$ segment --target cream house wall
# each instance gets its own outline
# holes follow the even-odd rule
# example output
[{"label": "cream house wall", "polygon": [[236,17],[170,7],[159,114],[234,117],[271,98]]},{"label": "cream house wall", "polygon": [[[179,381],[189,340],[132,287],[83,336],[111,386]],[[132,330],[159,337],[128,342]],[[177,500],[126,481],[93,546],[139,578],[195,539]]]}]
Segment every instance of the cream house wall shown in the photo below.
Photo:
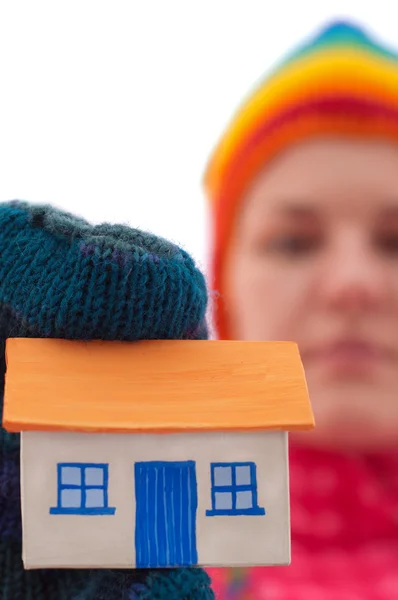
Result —
[{"label": "cream house wall", "polygon": [[[233,566],[279,564],[290,564],[290,539],[287,434],[283,432],[148,434],[97,434],[45,432],[23,432],[22,437],[22,503],[23,525],[23,560],[26,568],[77,567],[130,568],[135,565],[135,503],[134,464],[138,461],[195,461],[198,492],[198,504],[196,530],[198,561],[201,566]],[[57,506],[57,467],[58,462],[109,463],[109,506],[117,508],[114,515],[89,516],[77,515],[50,515],[50,508]],[[254,461],[257,466],[258,504],[266,510],[266,516],[206,516],[206,510],[211,509],[211,489],[210,466],[211,462],[241,462]]]}]

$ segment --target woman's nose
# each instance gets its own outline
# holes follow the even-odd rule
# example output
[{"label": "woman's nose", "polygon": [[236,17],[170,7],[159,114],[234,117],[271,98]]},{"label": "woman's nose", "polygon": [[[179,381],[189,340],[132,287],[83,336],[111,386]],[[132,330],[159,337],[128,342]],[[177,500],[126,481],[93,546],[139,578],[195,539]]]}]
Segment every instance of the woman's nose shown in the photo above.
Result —
[{"label": "woman's nose", "polygon": [[337,239],[330,246],[321,267],[322,268],[320,291],[322,300],[332,309],[350,311],[358,311],[379,310],[386,305],[391,297],[392,283],[387,263],[387,259],[380,256],[365,237],[348,231],[344,234],[340,234]]}]

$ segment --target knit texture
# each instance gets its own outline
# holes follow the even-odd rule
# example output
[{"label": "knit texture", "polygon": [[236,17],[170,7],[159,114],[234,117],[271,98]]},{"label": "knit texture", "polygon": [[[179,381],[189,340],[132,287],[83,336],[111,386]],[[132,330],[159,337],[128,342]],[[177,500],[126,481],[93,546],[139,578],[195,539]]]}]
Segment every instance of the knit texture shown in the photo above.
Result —
[{"label": "knit texture", "polygon": [[221,339],[229,339],[228,321],[223,295],[223,267],[241,203],[253,180],[272,158],[289,146],[305,138],[322,135],[343,135],[377,137],[398,140],[398,55],[381,46],[366,33],[350,23],[338,22],[327,27],[284,59],[271,74],[266,77],[242,105],[229,124],[210,160],[205,177],[205,185],[212,209],[214,230],[213,282],[218,298],[215,308],[215,321]]},{"label": "knit texture", "polygon": [[[5,365],[4,346],[6,337],[44,337],[88,340],[93,339],[133,341],[143,339],[207,339],[206,319],[207,294],[204,277],[186,252],[165,240],[129,227],[105,224],[96,226],[48,206],[33,206],[22,202],[0,203],[0,416],[2,416]],[[19,435],[0,430],[0,600],[210,600],[214,598],[208,575],[200,568],[146,571],[142,570],[43,570],[24,571],[21,556],[21,517],[20,510]]]}]

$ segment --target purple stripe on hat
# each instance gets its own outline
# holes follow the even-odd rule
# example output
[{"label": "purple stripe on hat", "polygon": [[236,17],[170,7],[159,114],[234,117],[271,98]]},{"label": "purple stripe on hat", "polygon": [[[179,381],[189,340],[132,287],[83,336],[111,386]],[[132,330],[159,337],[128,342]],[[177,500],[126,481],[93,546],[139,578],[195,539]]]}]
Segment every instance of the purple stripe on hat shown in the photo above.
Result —
[{"label": "purple stripe on hat", "polygon": [[82,242],[80,246],[80,249],[83,255],[87,257],[93,255],[95,252],[95,245],[90,243],[91,244],[88,244],[84,242]]},{"label": "purple stripe on hat", "polygon": [[14,310],[14,308],[5,303],[0,302],[0,337],[4,337],[25,335],[29,334],[29,337],[41,337],[35,326],[30,324],[24,315],[19,311]]},{"label": "purple stripe on hat", "polygon": [[[131,262],[133,255],[132,251],[124,252],[116,249],[115,248],[110,256],[116,265],[124,266],[130,262]],[[92,243],[87,243],[83,242],[80,246],[80,250],[85,257],[92,256],[96,254],[96,249],[98,253],[103,252],[99,247]],[[143,259],[156,264],[160,262],[160,258],[157,254],[153,253],[146,253],[141,255]]]},{"label": "purple stripe on hat", "polygon": [[142,594],[146,593],[146,595],[149,591],[149,588],[145,585],[141,583],[133,583],[127,593],[127,599],[130,600],[138,600],[142,598]]},{"label": "purple stripe on hat", "polygon": [[188,339],[193,339],[198,335],[200,328],[198,325],[197,327],[186,330],[185,334],[185,338]]},{"label": "purple stripe on hat", "polygon": [[11,455],[3,454],[0,459],[0,539],[9,538],[20,539],[22,534],[20,506],[20,479],[19,452],[13,451]]},{"label": "purple stripe on hat", "polygon": [[127,263],[131,255],[131,253],[124,253],[115,249],[112,254],[112,258],[115,263],[121,266],[125,266]]},{"label": "purple stripe on hat", "polygon": [[185,339],[197,339],[198,337],[202,338],[207,331],[207,325],[206,321],[203,321],[196,326],[196,327],[186,330],[185,335]]},{"label": "purple stripe on hat", "polygon": [[145,255],[145,258],[149,260],[149,261],[154,263],[157,264],[161,261],[160,260],[159,256],[153,253],[149,253]]}]

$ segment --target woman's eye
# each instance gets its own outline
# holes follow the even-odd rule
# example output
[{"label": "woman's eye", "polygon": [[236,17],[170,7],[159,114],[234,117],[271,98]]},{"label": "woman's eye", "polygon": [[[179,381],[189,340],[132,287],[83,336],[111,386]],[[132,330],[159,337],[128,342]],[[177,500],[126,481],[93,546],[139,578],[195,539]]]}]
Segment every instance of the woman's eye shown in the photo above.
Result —
[{"label": "woman's eye", "polygon": [[299,235],[288,235],[284,236],[279,236],[272,239],[265,243],[261,244],[261,251],[264,253],[280,254],[284,255],[299,256],[311,253],[317,250],[320,245],[320,240],[317,236]]},{"label": "woman's eye", "polygon": [[383,253],[391,255],[398,255],[398,232],[392,234],[384,235],[377,240],[377,246]]}]

